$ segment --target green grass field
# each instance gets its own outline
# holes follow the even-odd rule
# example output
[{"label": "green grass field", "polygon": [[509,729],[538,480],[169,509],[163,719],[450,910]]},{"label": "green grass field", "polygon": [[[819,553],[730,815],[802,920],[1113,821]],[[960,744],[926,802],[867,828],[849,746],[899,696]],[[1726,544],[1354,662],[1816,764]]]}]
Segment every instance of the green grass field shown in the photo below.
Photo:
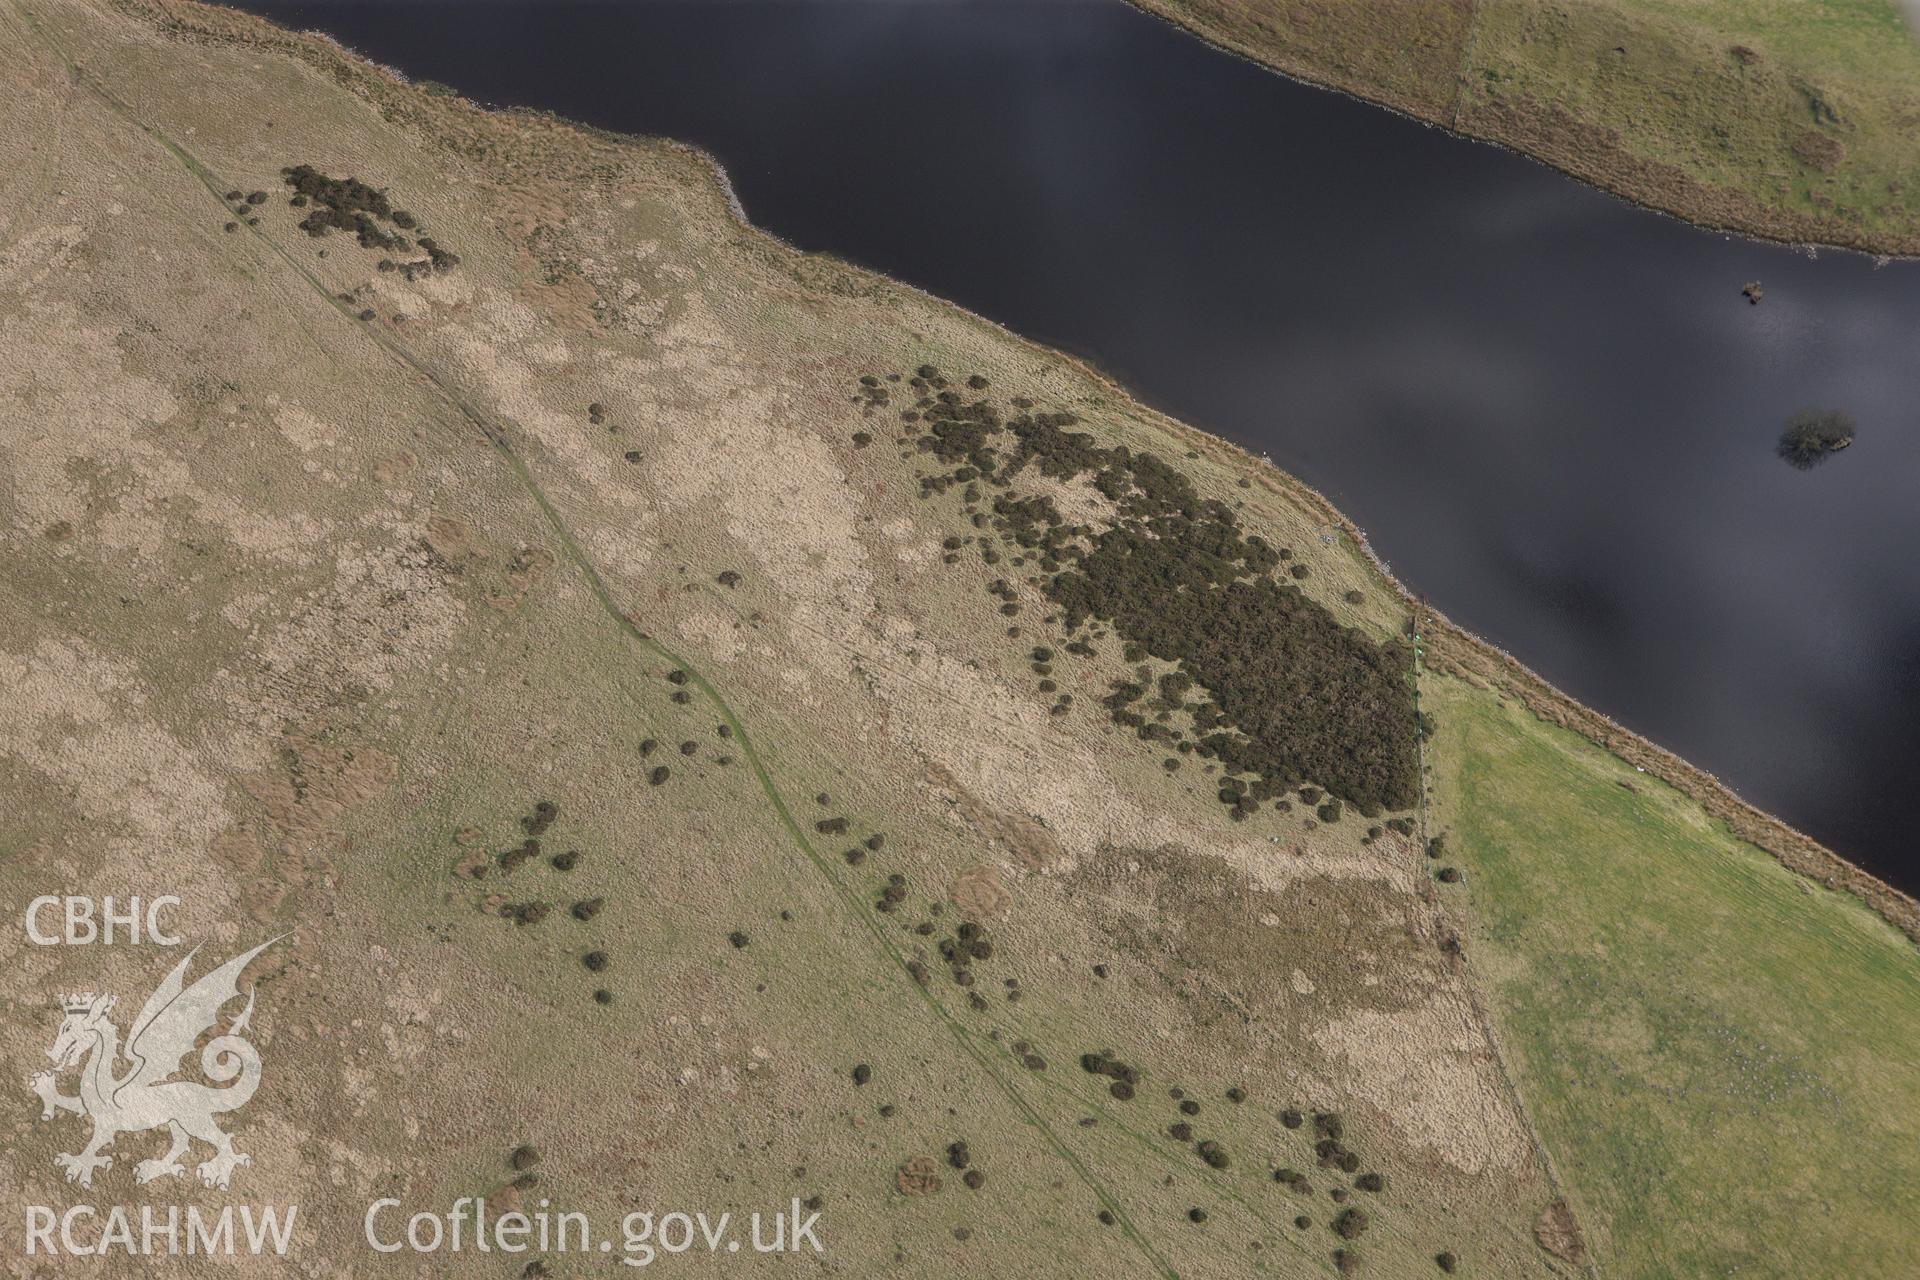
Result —
[{"label": "green grass field", "polygon": [[1472,922],[1462,933],[1526,1104],[1559,1165],[1605,1274],[1616,1276],[1814,1276],[1891,1277],[1920,1273],[1920,954],[1852,898],[1819,890],[1703,818],[1693,803],[1577,737],[1454,679],[1426,677],[1425,704],[1438,716],[1436,813],[1464,881],[1439,888],[1450,910]]}]

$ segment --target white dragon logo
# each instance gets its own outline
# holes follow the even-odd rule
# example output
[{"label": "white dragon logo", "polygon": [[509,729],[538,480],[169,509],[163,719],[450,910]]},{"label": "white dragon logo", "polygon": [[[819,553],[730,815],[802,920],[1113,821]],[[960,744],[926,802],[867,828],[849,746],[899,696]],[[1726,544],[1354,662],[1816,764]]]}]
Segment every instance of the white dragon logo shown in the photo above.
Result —
[{"label": "white dragon logo", "polygon": [[[170,1080],[203,1032],[213,1027],[223,1006],[239,995],[238,980],[247,964],[279,938],[232,959],[185,987],[184,975],[198,948],[188,953],[153,992],[130,1028],[124,1052],[120,1048],[118,1028],[107,1017],[117,1001],[113,995],[87,993],[60,997],[65,1018],[47,1055],[57,1068],[32,1075],[27,1084],[41,1098],[43,1122],[64,1109],[93,1119],[92,1138],[80,1153],[55,1156],[68,1181],[88,1188],[96,1171],[112,1167],[113,1156],[100,1154],[121,1134],[167,1126],[172,1144],[162,1158],[139,1161],[134,1174],[140,1184],[185,1172],[180,1162],[195,1137],[214,1147],[214,1155],[195,1170],[205,1186],[227,1189],[236,1168],[252,1162],[214,1122],[214,1115],[242,1107],[256,1092],[262,1071],[259,1053],[244,1036],[254,1005],[250,987],[246,1006],[226,1032],[208,1041],[198,1059],[205,1076],[228,1087]],[[76,1097],[59,1094],[55,1076],[85,1060]],[[115,1072],[122,1057],[132,1065],[122,1075]]]}]

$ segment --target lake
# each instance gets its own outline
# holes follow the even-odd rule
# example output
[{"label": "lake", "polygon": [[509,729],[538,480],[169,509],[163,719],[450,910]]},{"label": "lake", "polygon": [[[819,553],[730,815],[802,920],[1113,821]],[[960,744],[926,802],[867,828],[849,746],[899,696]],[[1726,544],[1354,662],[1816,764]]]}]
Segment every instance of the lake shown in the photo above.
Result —
[{"label": "lake", "polygon": [[[1732,240],[1635,209],[1516,156],[1266,73],[1110,0],[805,0],[650,3],[478,0],[413,4],[258,0],[240,6],[289,25],[326,30],[365,55],[485,101],[542,107],[613,130],[684,137],[722,159],[752,220],[805,249],[828,250],[929,289],[1028,335],[1089,357],[1159,408],[1271,457],[1336,500],[1409,586],[1586,702],[1722,777],[1742,794],[1910,892],[1920,888],[1920,861],[1899,804],[1920,763],[1920,266]],[[1785,417],[1802,406],[1844,408],[1860,420],[1859,443],[1816,471],[1793,472],[1771,452]],[[1757,278],[1766,300],[1750,307],[1739,291]]]}]

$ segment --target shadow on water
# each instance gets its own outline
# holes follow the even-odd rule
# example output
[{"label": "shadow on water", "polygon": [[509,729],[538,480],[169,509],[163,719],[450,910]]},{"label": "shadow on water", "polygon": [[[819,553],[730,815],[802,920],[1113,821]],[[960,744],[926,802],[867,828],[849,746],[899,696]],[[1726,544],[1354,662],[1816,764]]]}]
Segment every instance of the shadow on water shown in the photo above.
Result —
[{"label": "shadow on water", "polygon": [[[754,221],[807,249],[828,250],[918,284],[1031,335],[1086,353],[1159,406],[1271,456],[1339,501],[1408,584],[1581,698],[1719,774],[1744,794],[1910,891],[1920,875],[1898,798],[1920,765],[1920,579],[1908,556],[1919,544],[1920,267],[1734,241],[1634,209],[1522,159],[1260,71],[1110,0],[578,4],[560,0],[398,4],[258,1],[241,6],[291,25],[324,29],[369,56],[485,100],[543,107],[608,128],[691,139],[721,157]],[[1800,406],[1844,407],[1861,422],[1860,443],[1815,472],[1793,472],[1772,451],[1784,418]],[[1739,292],[1753,278],[1766,286],[1757,308]]]}]

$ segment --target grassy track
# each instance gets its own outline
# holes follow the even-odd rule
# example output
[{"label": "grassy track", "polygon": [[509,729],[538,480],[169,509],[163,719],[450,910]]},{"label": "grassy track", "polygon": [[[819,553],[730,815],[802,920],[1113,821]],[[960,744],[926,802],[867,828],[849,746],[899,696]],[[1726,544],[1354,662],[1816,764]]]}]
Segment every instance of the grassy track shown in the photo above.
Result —
[{"label": "grassy track", "polygon": [[[891,937],[874,920],[864,902],[811,843],[786,801],[746,725],[718,690],[691,662],[641,629],[619,605],[567,523],[513,445],[510,433],[460,394],[437,370],[392,336],[359,324],[358,328],[386,352],[432,384],[450,406],[487,439],[548,523],[568,560],[582,576],[594,598],[624,636],[637,647],[688,672],[691,681],[733,731],[736,742],[780,824],[799,851],[830,886],[846,911],[862,925],[898,979],[911,983],[906,960]],[[1067,1144],[940,1000],[916,983],[923,1004],[946,1028],[956,1045],[991,1079],[1017,1113],[1067,1165],[1116,1221],[1154,1272],[1171,1280],[1177,1273],[1132,1221],[1123,1204]],[[26,21],[78,79],[104,103],[158,143],[194,175],[221,209],[224,183],[186,148],[136,115],[130,105],[76,67],[28,10],[20,9]],[[254,236],[303,279],[327,308],[348,320],[349,312],[316,277],[266,234],[256,231]]]},{"label": "grassy track", "polygon": [[1437,809],[1466,882],[1443,891],[1475,921],[1466,944],[1528,1102],[1611,1276],[1905,1277],[1920,1272],[1920,1056],[1920,952],[1849,896],[1817,891],[1762,852],[1724,834],[1687,801],[1583,740],[1453,679],[1428,677],[1425,699],[1438,718]]}]

